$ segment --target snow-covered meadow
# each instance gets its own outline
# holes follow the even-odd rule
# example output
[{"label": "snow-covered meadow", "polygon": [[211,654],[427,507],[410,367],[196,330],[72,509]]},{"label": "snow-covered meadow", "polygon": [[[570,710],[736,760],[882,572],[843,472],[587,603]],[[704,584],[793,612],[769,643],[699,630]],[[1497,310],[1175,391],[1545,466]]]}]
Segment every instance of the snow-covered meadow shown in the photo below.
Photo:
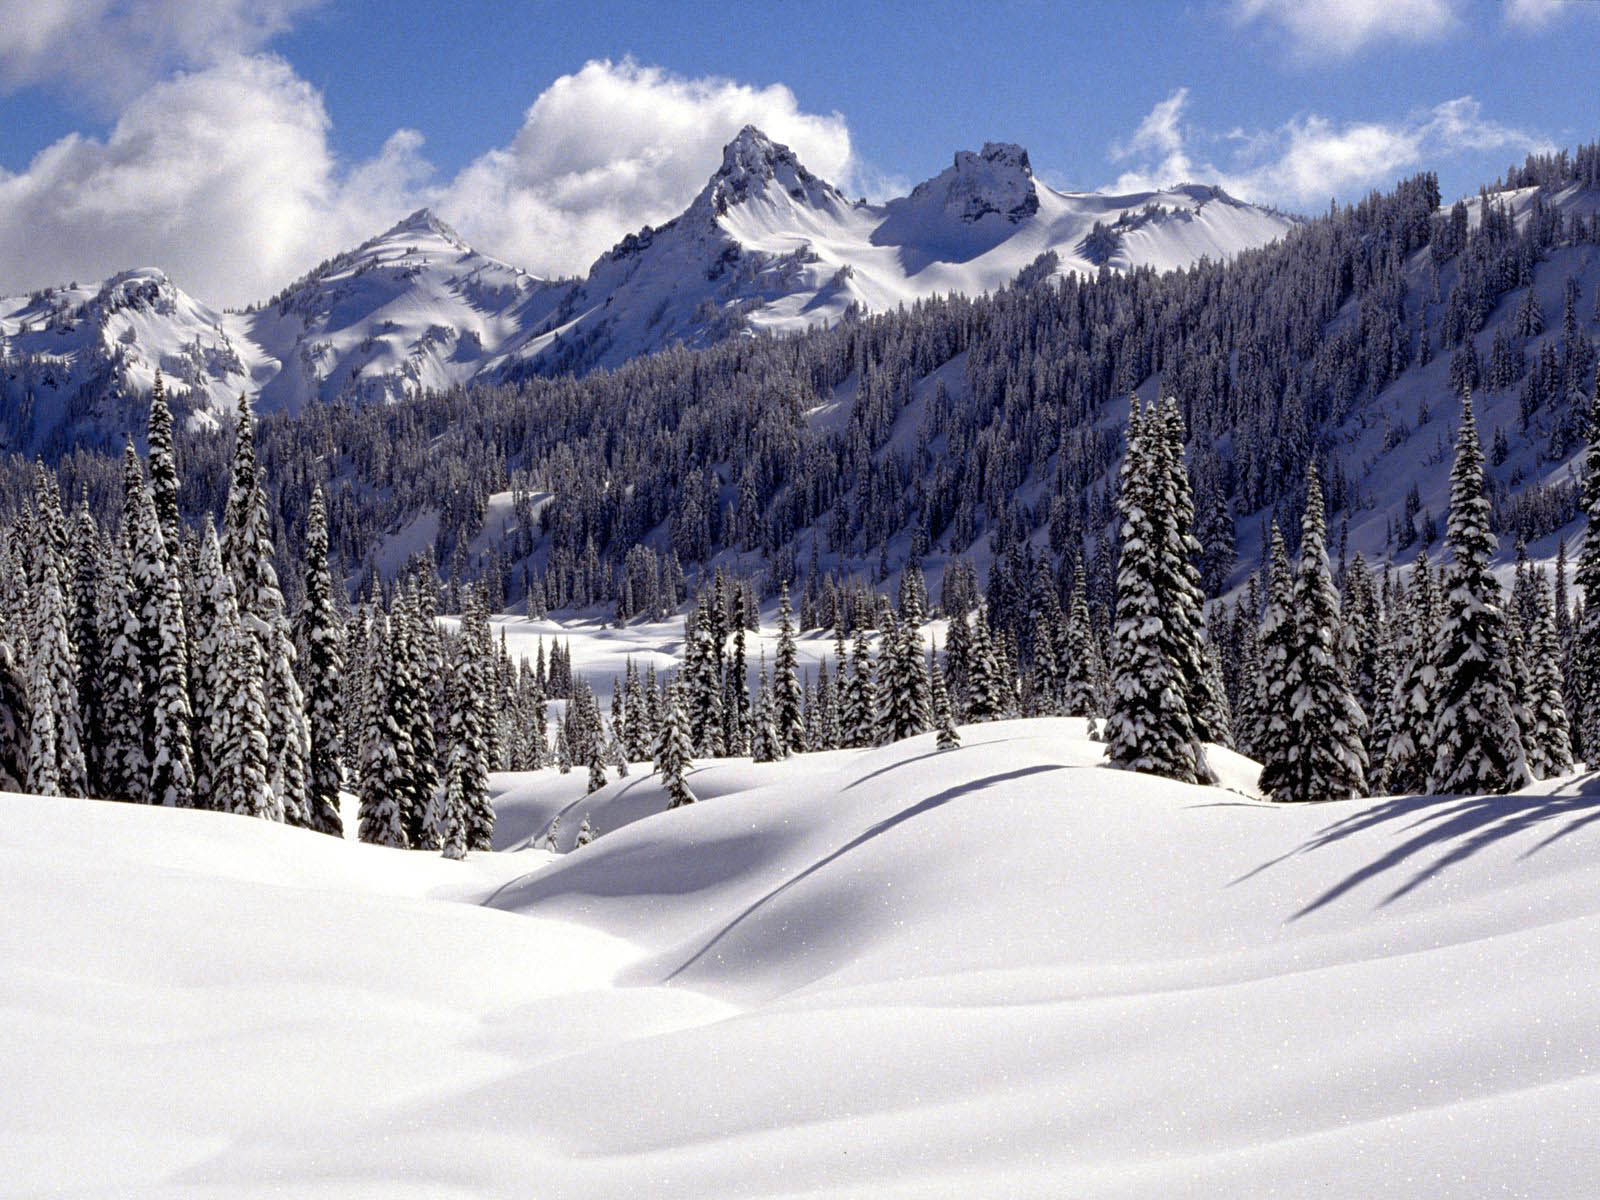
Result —
[{"label": "snow-covered meadow", "polygon": [[[1276,807],[1247,796],[1251,764],[1218,752],[1227,791],[1108,771],[1078,720],[1042,719],[963,727],[961,749],[939,753],[930,734],[884,748],[803,755],[773,765],[726,759],[689,775],[701,803],[668,813],[646,764],[585,799],[583,772],[496,776],[499,850],[456,863],[218,813],[7,795],[0,798],[0,1031],[0,1191],[15,1196],[894,1196],[1585,1195],[1600,1163],[1591,1128],[1600,1103],[1595,987],[1600,968],[1600,784],[1581,774],[1506,798],[1386,798]],[[586,848],[550,855],[542,834],[560,812],[563,851],[583,814],[602,834]]]}]

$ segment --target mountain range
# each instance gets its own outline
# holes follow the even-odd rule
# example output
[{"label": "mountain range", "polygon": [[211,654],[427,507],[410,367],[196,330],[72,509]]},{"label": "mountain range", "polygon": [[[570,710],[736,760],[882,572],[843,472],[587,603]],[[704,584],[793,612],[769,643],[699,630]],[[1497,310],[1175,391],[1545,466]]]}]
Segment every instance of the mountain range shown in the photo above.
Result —
[{"label": "mountain range", "polygon": [[577,280],[544,280],[475,250],[429,209],[420,210],[364,244],[324,262],[271,299],[240,310],[221,310],[187,294],[158,268],[127,270],[99,283],[55,287],[0,300],[0,389],[7,449],[51,451],[86,437],[115,438],[141,425],[145,397],[159,368],[190,426],[212,425],[241,393],[264,411],[298,411],[311,401],[384,401],[467,383],[611,367],[672,344],[705,345],[734,334],[787,333],[835,323],[851,311],[879,312],[937,294],[992,292],[1020,276],[1177,268],[1269,243],[1292,228],[1297,218],[1235,200],[1220,188],[1195,184],[1122,196],[1058,192],[1036,179],[1025,149],[999,142],[955,155],[952,165],[899,198],[878,205],[852,200],[805,168],[792,151],[748,125],[724,149],[722,163],[685,211],[672,221],[629,234]]}]

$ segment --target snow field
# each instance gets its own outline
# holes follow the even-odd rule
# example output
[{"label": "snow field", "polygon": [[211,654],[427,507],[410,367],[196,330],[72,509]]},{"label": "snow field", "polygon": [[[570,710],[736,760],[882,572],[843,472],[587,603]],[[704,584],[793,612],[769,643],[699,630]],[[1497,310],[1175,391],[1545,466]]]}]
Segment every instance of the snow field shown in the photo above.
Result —
[{"label": "snow field", "polygon": [[[456,864],[228,816],[14,796],[0,797],[0,962],[0,1059],[15,1065],[0,1096],[0,1190],[10,1195],[303,1196],[1584,1195],[1600,1160],[1588,1128],[1600,1097],[1593,981],[1600,963],[1600,863],[1595,779],[1581,775],[1508,798],[1403,797],[1296,807],[1104,769],[1079,720],[1048,719],[963,727],[961,749],[936,753],[931,734],[884,748],[702,766],[688,777],[703,802],[668,814],[646,766],[584,800],[584,772],[496,776],[501,846],[522,845],[562,810],[564,831],[587,811],[603,836],[579,852],[506,849]],[[1224,778],[1248,778],[1249,763],[1217,755]]]}]

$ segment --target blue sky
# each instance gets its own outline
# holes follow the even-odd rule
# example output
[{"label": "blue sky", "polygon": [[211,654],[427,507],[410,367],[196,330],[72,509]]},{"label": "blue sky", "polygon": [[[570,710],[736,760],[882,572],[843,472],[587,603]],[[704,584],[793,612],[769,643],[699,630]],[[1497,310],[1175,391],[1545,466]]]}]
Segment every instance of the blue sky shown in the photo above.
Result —
[{"label": "blue sky", "polygon": [[1059,187],[1130,189],[1187,179],[1218,181],[1249,198],[1310,212],[1424,168],[1438,170],[1447,196],[1491,180],[1528,150],[1599,138],[1600,3],[1587,0],[1206,0],[1141,4],[753,3],[717,7],[611,1],[564,7],[466,0],[449,5],[359,0],[0,0],[0,28],[26,32],[0,48],[0,290],[157,264],[204,297],[233,303],[256,297],[422,203],[432,204],[482,248],[544,273],[576,272],[624,232],[680,210],[715,165],[717,146],[750,118],[852,193],[889,194],[939,171],[956,151],[993,139],[1025,144],[1039,175]]}]

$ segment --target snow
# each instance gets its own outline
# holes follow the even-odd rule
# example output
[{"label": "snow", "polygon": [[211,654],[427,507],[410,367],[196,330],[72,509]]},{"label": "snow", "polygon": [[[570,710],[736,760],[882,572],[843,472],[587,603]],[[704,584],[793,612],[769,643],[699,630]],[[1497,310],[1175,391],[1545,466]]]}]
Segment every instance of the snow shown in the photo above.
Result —
[{"label": "snow", "polygon": [[[1600,1161],[1588,1129],[1600,1098],[1592,985],[1600,959],[1600,824],[1592,775],[1504,798],[1389,798],[1294,808],[1105,769],[1079,721],[1041,720],[964,727],[962,749],[936,753],[931,735],[884,748],[701,767],[689,777],[703,802],[667,814],[656,781],[637,772],[586,801],[602,836],[582,851],[477,853],[461,865],[223,815],[16,796],[0,796],[0,1031],[0,1177],[8,1194],[184,1196],[896,1196],[1581,1195]],[[584,773],[496,777],[504,825],[580,799]]]}]

